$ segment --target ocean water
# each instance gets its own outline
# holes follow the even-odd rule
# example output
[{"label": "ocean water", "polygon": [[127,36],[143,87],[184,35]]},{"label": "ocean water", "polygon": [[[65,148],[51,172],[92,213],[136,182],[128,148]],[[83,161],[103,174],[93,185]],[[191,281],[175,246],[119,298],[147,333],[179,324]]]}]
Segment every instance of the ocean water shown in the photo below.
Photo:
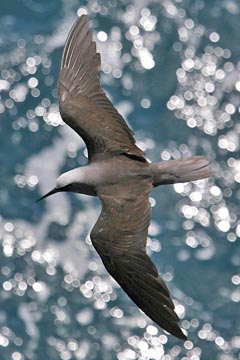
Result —
[{"label": "ocean water", "polygon": [[[239,157],[240,67],[240,3],[236,0],[140,0],[136,1],[96,0],[87,1],[69,0],[1,0],[0,7],[0,232],[1,245],[0,258],[0,360],[86,359],[109,360],[170,360],[175,359],[190,360],[240,360],[240,206],[240,161]],[[59,115],[56,88],[62,50],[68,32],[76,17],[87,11],[89,15],[102,59],[102,84],[113,102],[134,130],[139,145],[152,161],[176,159],[197,154],[209,156],[216,171],[216,178],[155,189],[151,196],[153,215],[149,231],[148,250],[170,290],[188,340],[182,342],[167,334],[141,313],[106,272],[90,241],[89,233],[100,212],[100,201],[91,197],[61,193],[35,205],[35,200],[54,187],[56,178],[60,173],[87,162],[85,146],[79,137],[63,123]]]}]

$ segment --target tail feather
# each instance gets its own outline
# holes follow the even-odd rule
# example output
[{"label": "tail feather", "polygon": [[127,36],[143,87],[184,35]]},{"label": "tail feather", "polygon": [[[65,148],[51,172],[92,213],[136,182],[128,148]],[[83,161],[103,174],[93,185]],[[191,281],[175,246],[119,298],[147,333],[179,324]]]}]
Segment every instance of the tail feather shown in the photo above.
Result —
[{"label": "tail feather", "polygon": [[176,160],[171,160],[166,162],[158,163],[154,163],[150,164],[150,168],[153,176],[153,186],[163,185],[170,184],[187,182],[207,178],[214,175],[214,171],[210,167],[208,158],[204,156],[194,156],[189,158]]}]

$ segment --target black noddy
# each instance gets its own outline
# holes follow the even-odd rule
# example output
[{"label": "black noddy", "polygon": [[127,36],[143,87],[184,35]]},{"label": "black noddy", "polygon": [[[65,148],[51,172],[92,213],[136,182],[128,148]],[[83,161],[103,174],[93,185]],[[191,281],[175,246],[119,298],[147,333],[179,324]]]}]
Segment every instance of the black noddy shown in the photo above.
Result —
[{"label": "black noddy", "polygon": [[63,53],[58,83],[58,91],[60,106],[60,111],[63,121],[79,134],[86,144],[88,152],[88,165],[71,170],[63,174],[57,179],[55,188],[39,200],[61,191],[69,191],[99,197],[102,205],[102,211],[90,235],[93,245],[99,254],[106,269],[128,295],[143,312],[157,324],[171,334],[180,339],[185,340],[186,336],[178,325],[179,318],[174,309],[174,305],[168,289],[146,251],[146,242],[151,216],[151,208],[149,202],[149,194],[153,188],[159,185],[179,183],[206,178],[213,175],[208,158],[203,156],[196,156],[179,160],[171,160],[159,163],[150,163],[146,160],[144,152],[136,145],[132,131],[128,126],[123,118],[107,97],[100,84],[99,71],[101,63],[100,54],[96,52],[96,44],[92,39],[92,34],[89,28],[87,15],[82,15],[74,24],[67,38]]}]

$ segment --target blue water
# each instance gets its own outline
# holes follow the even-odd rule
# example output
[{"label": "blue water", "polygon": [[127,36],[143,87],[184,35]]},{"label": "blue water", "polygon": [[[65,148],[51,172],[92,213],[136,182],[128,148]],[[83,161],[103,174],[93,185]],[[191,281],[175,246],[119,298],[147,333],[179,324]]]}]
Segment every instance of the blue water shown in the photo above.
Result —
[{"label": "blue water", "polygon": [[[0,266],[0,360],[85,359],[151,360],[156,359],[227,360],[240,359],[240,317],[239,313],[240,293],[240,249],[239,245],[240,229],[240,165],[239,154],[240,70],[239,23],[240,5],[237,0],[181,0],[95,1],[83,2],[75,0],[1,0],[0,7],[0,122],[0,235],[1,241]],[[58,113],[56,86],[63,44],[74,19],[86,10],[90,14],[102,57],[102,83],[114,103],[135,131],[138,143],[153,161],[175,159],[196,154],[209,156],[217,173],[216,178],[156,189],[152,193],[153,218],[149,231],[148,250],[171,291],[182,326],[188,333],[188,341],[182,342],[165,333],[142,314],[108,275],[90,242],[89,233],[100,211],[100,204],[96,199],[68,194],[58,194],[39,204],[33,202],[54,186],[56,177],[62,172],[87,162],[84,143],[61,120]]]}]

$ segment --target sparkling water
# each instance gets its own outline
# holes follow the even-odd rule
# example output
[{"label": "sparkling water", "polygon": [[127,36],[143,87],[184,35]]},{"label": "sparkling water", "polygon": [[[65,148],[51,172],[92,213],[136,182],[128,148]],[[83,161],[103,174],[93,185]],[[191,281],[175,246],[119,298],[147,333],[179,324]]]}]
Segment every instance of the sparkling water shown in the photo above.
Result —
[{"label": "sparkling water", "polygon": [[[0,148],[0,224],[1,251],[0,257],[0,360],[86,359],[107,360],[169,360],[174,359],[229,360],[240,359],[240,317],[239,313],[240,293],[240,249],[239,245],[240,229],[240,170],[239,149],[240,127],[240,48],[239,44],[240,22],[240,3],[236,0],[142,0],[135,1],[97,0],[86,1],[68,0],[1,0],[0,7]],[[86,11],[89,15],[102,61],[102,83],[111,100],[134,130],[138,144],[152,161],[176,159],[193,155],[208,155],[216,171],[216,178],[154,189],[150,199],[153,215],[147,243],[148,251],[170,289],[182,327],[188,333],[188,340],[183,342],[167,334],[141,313],[107,273],[91,243],[89,234],[100,212],[99,200],[87,196],[60,193],[38,204],[34,201],[55,186],[55,180],[60,173],[88,162],[84,143],[72,130],[65,126],[58,112],[57,79],[64,42],[74,20]]]}]

